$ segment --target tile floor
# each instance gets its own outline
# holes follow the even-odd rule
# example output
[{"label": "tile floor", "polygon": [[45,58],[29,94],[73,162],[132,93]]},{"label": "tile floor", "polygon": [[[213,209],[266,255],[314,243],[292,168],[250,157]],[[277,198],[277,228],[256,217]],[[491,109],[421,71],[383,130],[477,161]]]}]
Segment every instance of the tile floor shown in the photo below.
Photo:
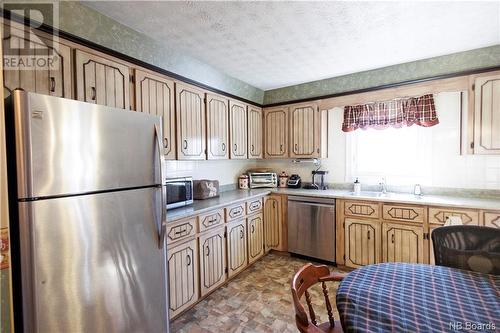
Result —
[{"label": "tile floor", "polygon": [[[277,254],[269,254],[263,258],[225,285],[217,290],[190,310],[171,323],[171,331],[175,333],[182,332],[196,333],[207,332],[219,333],[224,332],[298,332],[295,325],[295,317],[290,289],[290,284],[293,274],[308,261]],[[318,284],[311,292],[314,308],[320,322],[328,321],[321,288]],[[334,309],[336,309],[335,302],[335,296],[338,283],[329,283],[330,300]],[[335,310],[335,318],[338,320],[338,314]],[[329,267],[333,270],[341,271],[333,267]]]}]

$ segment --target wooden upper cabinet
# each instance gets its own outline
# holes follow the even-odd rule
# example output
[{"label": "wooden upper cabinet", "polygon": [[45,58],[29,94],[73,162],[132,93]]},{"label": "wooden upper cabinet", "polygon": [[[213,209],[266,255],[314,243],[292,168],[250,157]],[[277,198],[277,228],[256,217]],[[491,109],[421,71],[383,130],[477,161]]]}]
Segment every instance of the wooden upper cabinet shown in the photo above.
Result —
[{"label": "wooden upper cabinet", "polygon": [[244,104],[230,99],[229,104],[230,130],[230,142],[231,146],[230,153],[230,159],[247,159],[247,106]]},{"label": "wooden upper cabinet", "polygon": [[474,154],[500,154],[500,74],[485,76],[476,78],[474,84]]},{"label": "wooden upper cabinet", "polygon": [[177,158],[180,160],[201,160],[205,159],[206,147],[205,106],[205,92],[192,86],[179,83],[176,83],[176,108],[177,130]]},{"label": "wooden upper cabinet", "polygon": [[389,223],[383,223],[382,230],[383,258],[383,262],[395,262],[418,263],[427,263],[428,261],[424,259],[424,253],[423,249],[424,245],[423,236],[423,227],[403,224]]},{"label": "wooden upper cabinet", "polygon": [[129,84],[130,80],[129,67],[120,63],[109,60],[103,57],[85,52],[80,50],[75,50],[76,83],[77,99],[81,101],[114,107],[125,109],[130,109],[129,96],[130,91]]},{"label": "wooden upper cabinet", "polygon": [[229,108],[229,100],[225,97],[213,94],[207,94],[207,159],[228,159],[229,155],[228,151],[229,145],[229,134],[228,136],[229,128],[228,116]]},{"label": "wooden upper cabinet", "polygon": [[320,157],[320,115],[318,105],[314,103],[294,105],[289,107],[290,125],[290,157],[305,158],[313,158]]},{"label": "wooden upper cabinet", "polygon": [[279,108],[264,109],[264,121],[265,143],[265,158],[288,158],[288,107],[277,107]]},{"label": "wooden upper cabinet", "polygon": [[175,122],[174,91],[174,82],[166,78],[139,70],[135,70],[135,83],[136,111],[143,112],[163,117],[163,138],[162,142],[164,153],[166,159],[175,159],[176,148],[175,141]]},{"label": "wooden upper cabinet", "polygon": [[4,24],[3,27],[3,50],[4,64],[10,64],[9,56],[17,59],[21,56],[25,55],[30,56],[40,56],[48,61],[36,62],[33,66],[19,67],[11,67],[4,65],[4,97],[7,97],[14,89],[19,88],[27,91],[59,97],[72,98],[71,71],[71,51],[70,47],[59,43],[49,38],[44,38],[38,34],[33,33],[31,29]]},{"label": "wooden upper cabinet", "polygon": [[251,159],[259,159],[263,158],[263,128],[262,109],[254,106],[249,105],[248,108],[248,158]]},{"label": "wooden upper cabinet", "polygon": [[348,218],[345,221],[345,265],[351,267],[359,267],[380,262],[381,243],[380,230],[380,222]]}]

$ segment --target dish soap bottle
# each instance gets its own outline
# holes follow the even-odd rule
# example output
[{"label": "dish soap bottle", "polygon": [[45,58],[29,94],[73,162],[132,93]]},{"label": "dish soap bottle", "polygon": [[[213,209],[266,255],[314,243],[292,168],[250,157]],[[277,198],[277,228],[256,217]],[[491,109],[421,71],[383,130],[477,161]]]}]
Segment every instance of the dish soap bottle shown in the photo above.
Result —
[{"label": "dish soap bottle", "polygon": [[354,194],[360,194],[361,190],[361,184],[358,179],[357,177],[354,183]]}]

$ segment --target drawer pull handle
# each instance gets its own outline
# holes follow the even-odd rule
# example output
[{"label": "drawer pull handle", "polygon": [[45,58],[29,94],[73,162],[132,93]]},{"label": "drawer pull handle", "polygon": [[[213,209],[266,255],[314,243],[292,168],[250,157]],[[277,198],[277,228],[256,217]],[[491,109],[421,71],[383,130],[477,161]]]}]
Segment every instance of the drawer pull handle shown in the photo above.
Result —
[{"label": "drawer pull handle", "polygon": [[294,152],[298,152],[298,145],[297,142],[294,146]]},{"label": "drawer pull handle", "polygon": [[395,236],[393,233],[391,237],[391,241],[394,245],[395,240]]},{"label": "drawer pull handle", "polygon": [[95,87],[91,87],[91,100],[95,101],[96,99],[96,89]]},{"label": "drawer pull handle", "polygon": [[251,146],[251,151],[254,152],[254,148],[255,148],[253,144]]},{"label": "drawer pull handle", "polygon": [[367,237],[369,241],[370,239],[370,230],[368,230],[368,232]]},{"label": "drawer pull handle", "polygon": [[237,144],[234,144],[234,152],[238,151],[237,150]]},{"label": "drawer pull handle", "polygon": [[187,266],[190,266],[191,264],[191,258],[189,254],[188,253],[186,260],[187,258]]},{"label": "drawer pull handle", "polygon": [[283,152],[283,144],[280,144],[280,152]]},{"label": "drawer pull handle", "polygon": [[255,226],[254,225],[250,226],[252,227],[251,229],[252,235],[255,231]]},{"label": "drawer pull handle", "polygon": [[187,149],[188,148],[188,144],[187,140],[184,140],[184,149]]},{"label": "drawer pull handle", "polygon": [[225,152],[226,148],[226,144],[224,143],[222,143],[222,151]]},{"label": "drawer pull handle", "polygon": [[168,148],[169,144],[168,138],[163,139],[165,140],[165,143],[164,148]]},{"label": "drawer pull handle", "polygon": [[209,246],[206,246],[206,256],[209,256],[210,254],[210,250]]},{"label": "drawer pull handle", "polygon": [[240,239],[243,239],[244,235],[244,234],[243,230],[240,230]]}]

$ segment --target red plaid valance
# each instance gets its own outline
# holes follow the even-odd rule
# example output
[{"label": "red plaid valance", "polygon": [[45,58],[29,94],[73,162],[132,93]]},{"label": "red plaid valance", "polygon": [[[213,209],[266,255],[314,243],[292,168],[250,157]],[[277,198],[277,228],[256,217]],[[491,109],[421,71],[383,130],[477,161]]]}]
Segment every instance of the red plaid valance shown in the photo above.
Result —
[{"label": "red plaid valance", "polygon": [[341,128],[345,132],[353,131],[359,128],[365,129],[369,128],[382,129],[389,127],[394,127],[399,128],[403,126],[410,126],[414,124],[425,127],[433,126],[439,123],[435,108],[434,99],[432,94],[428,94],[418,97],[401,98],[388,101],[371,103],[360,105],[344,106],[344,120]]}]

